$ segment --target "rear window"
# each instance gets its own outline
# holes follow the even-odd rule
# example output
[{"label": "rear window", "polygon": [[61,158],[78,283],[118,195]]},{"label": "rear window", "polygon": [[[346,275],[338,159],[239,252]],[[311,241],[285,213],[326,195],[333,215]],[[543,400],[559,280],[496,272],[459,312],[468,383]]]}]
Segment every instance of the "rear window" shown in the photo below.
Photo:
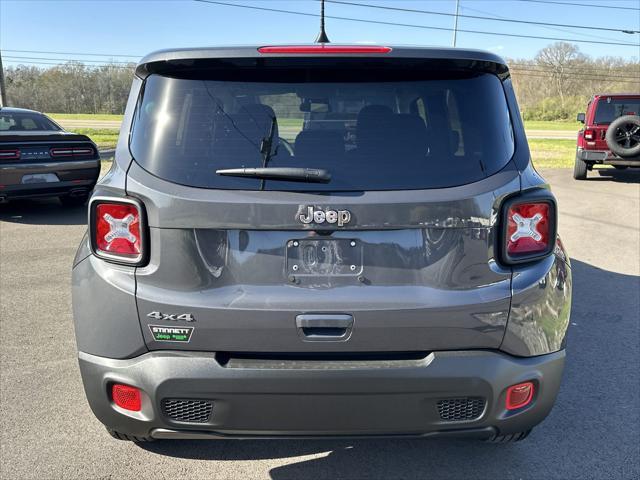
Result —
[{"label": "rear window", "polygon": [[638,115],[640,112],[640,98],[621,98],[601,97],[597,104],[594,122],[596,124],[608,124],[617,118],[624,115]]},{"label": "rear window", "polygon": [[[437,78],[379,81],[365,71],[334,82],[325,71],[321,81],[304,80],[305,75],[295,75],[295,82],[267,81],[233,80],[225,81],[202,78],[175,78],[154,74],[145,81],[134,120],[130,146],[134,160],[151,173],[169,181],[194,187],[228,189],[261,189],[260,180],[216,175],[217,169],[266,166],[328,169],[332,180],[325,184],[267,180],[262,186],[265,190],[343,191],[422,189],[456,186],[477,181],[500,170],[510,159],[514,150],[513,133],[502,84],[497,76],[486,73],[453,73],[448,76],[439,71]],[[271,133],[274,140],[269,153],[263,148]]]},{"label": "rear window", "polygon": [[35,113],[25,112],[8,112],[0,112],[0,132],[31,131],[59,131],[60,129],[56,124],[43,115]]}]

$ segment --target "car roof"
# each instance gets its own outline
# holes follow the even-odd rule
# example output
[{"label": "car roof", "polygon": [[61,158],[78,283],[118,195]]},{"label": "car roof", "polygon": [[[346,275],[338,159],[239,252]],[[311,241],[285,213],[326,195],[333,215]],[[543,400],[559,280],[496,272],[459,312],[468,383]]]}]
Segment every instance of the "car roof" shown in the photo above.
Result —
[{"label": "car roof", "polygon": [[0,112],[5,113],[35,113],[33,114],[45,115],[42,113],[34,110],[22,108],[12,107],[0,107]]},{"label": "car roof", "polygon": [[611,97],[640,97],[640,93],[599,93],[593,95],[594,98]]},{"label": "car roof", "polygon": [[[388,53],[373,53],[364,51],[355,53],[261,53],[257,50],[265,45],[254,45],[252,46],[235,46],[169,49],[152,52],[141,59],[136,69],[136,74],[142,78],[152,73],[151,64],[162,64],[192,60],[203,60],[249,58],[325,58],[329,57],[356,58],[430,59],[439,60],[459,60],[471,63],[489,63],[499,67],[500,72],[508,72],[507,63],[499,56],[488,51],[469,49],[433,47],[405,46],[383,46],[391,48]],[[383,45],[361,44],[356,45],[326,44],[327,48],[336,47],[370,48]],[[287,45],[267,45],[278,47],[301,47],[318,46],[322,44],[292,44]]]}]

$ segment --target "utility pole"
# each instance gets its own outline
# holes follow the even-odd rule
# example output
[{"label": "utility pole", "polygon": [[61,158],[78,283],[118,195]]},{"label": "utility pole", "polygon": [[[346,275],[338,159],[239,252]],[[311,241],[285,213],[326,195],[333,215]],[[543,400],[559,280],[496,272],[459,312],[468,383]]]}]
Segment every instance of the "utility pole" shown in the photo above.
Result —
[{"label": "utility pole", "polygon": [[7,106],[6,93],[5,81],[2,60],[2,55],[0,50],[0,107],[4,107]]},{"label": "utility pole", "polygon": [[458,22],[459,6],[460,0],[456,0],[456,8],[455,13],[454,26],[452,42],[452,47],[456,47],[457,34]]}]

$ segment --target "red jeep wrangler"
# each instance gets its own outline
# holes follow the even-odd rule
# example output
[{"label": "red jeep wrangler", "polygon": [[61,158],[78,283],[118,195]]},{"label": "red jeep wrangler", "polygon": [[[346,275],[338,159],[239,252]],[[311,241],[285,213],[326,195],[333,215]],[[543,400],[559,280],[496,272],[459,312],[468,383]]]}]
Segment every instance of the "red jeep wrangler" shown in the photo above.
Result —
[{"label": "red jeep wrangler", "polygon": [[640,94],[598,94],[593,96],[589,102],[586,113],[579,113],[576,119],[585,125],[578,133],[576,156],[574,170],[574,178],[580,180],[586,179],[588,170],[592,170],[594,165],[611,165],[619,169],[624,169],[630,166],[640,167]]}]

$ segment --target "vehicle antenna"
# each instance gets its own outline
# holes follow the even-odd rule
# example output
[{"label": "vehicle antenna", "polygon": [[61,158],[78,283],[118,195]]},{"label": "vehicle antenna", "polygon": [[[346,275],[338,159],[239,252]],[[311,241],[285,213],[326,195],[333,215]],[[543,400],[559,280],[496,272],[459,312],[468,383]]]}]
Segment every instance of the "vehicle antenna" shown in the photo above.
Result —
[{"label": "vehicle antenna", "polygon": [[324,0],[320,0],[321,2],[321,10],[320,31],[316,39],[315,38],[315,43],[331,43],[325,31],[325,4]]}]

